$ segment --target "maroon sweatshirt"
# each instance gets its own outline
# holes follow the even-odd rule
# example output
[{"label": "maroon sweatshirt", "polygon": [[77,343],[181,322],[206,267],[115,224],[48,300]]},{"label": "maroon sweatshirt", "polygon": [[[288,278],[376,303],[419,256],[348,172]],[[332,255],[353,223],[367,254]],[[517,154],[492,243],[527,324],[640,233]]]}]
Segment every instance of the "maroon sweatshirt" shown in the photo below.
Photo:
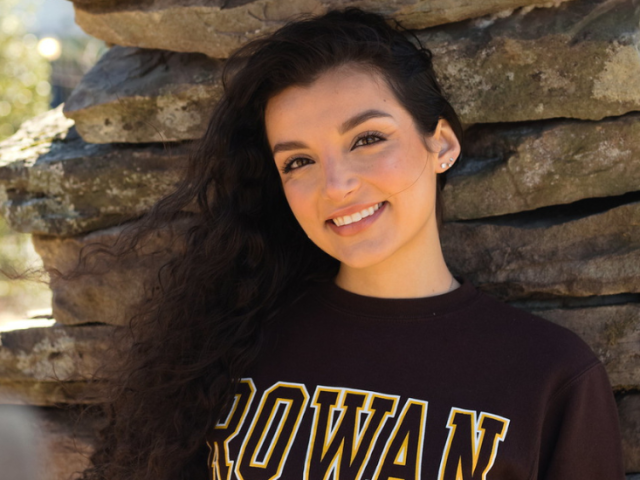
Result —
[{"label": "maroon sweatshirt", "polygon": [[212,452],[209,460],[211,479],[364,480],[620,480],[624,479],[618,418],[613,393],[602,363],[576,334],[541,318],[505,304],[479,290],[462,278],[460,287],[450,293],[415,299],[385,299],[352,294],[331,283],[318,284],[280,314],[268,329],[262,355],[242,380],[234,401],[207,440]]}]

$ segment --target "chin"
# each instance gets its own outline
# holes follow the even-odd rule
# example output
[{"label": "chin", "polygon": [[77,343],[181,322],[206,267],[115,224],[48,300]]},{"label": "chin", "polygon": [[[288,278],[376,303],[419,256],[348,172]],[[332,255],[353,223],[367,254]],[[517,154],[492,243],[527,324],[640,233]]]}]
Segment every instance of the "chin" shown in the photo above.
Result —
[{"label": "chin", "polygon": [[382,252],[368,252],[364,254],[360,252],[359,253],[348,255],[343,254],[341,255],[331,255],[335,258],[340,261],[341,264],[353,269],[364,269],[375,265],[385,260],[390,255],[386,255]]}]

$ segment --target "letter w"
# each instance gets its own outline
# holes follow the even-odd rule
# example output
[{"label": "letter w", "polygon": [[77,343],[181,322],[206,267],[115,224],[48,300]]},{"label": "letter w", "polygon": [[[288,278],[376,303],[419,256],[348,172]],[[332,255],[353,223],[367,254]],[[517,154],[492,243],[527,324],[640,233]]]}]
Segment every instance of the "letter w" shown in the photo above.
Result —
[{"label": "letter w", "polygon": [[359,480],[367,464],[380,432],[388,418],[395,414],[399,397],[357,390],[322,387],[318,386],[315,392],[312,405],[315,410],[305,467],[304,480],[326,480],[330,478],[334,480]]}]

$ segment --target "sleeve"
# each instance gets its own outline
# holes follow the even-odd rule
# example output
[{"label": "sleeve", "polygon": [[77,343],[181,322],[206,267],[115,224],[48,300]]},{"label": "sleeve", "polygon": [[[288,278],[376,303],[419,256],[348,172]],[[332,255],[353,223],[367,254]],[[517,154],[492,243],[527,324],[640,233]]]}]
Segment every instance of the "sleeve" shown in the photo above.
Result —
[{"label": "sleeve", "polygon": [[616,405],[611,386],[602,362],[598,361],[562,387],[551,397],[542,429],[539,465],[537,480],[625,480],[624,472],[619,422]]}]

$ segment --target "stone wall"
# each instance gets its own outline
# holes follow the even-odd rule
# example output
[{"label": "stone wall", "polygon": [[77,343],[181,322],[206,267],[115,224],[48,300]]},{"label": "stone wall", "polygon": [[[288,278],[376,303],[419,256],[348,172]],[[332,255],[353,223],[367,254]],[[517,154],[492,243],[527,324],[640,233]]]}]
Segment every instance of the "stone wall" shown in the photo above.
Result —
[{"label": "stone wall", "polygon": [[[35,247],[46,265],[64,270],[72,264],[82,246],[94,240],[113,241],[125,225],[173,188],[193,141],[203,134],[211,108],[221,93],[220,70],[226,56],[245,41],[278,28],[293,14],[324,11],[335,6],[356,5],[394,17],[404,23],[433,51],[435,68],[466,128],[465,159],[450,172],[444,194],[447,215],[442,241],[449,266],[481,288],[510,303],[576,331],[604,362],[617,396],[629,480],[640,470],[640,231],[640,105],[640,11],[633,0],[573,0],[569,1],[499,0],[472,2],[457,0],[344,1],[330,0],[235,0],[231,1],[177,0],[75,0],[76,22],[88,33],[113,44],[64,105],[26,123],[16,135],[0,144],[0,211],[14,229],[32,234]],[[132,256],[103,276],[52,284],[54,327],[2,333],[0,352],[0,387],[49,413],[53,405],[77,403],[108,335],[126,320],[126,306],[143,292],[150,276],[171,253],[170,235],[160,231],[149,246],[154,255]],[[68,438],[70,430],[59,427],[70,420],[57,416],[51,435]],[[83,450],[91,449],[90,435],[84,434]],[[54,477],[67,478],[63,468]],[[64,461],[77,470],[77,461]]]}]

